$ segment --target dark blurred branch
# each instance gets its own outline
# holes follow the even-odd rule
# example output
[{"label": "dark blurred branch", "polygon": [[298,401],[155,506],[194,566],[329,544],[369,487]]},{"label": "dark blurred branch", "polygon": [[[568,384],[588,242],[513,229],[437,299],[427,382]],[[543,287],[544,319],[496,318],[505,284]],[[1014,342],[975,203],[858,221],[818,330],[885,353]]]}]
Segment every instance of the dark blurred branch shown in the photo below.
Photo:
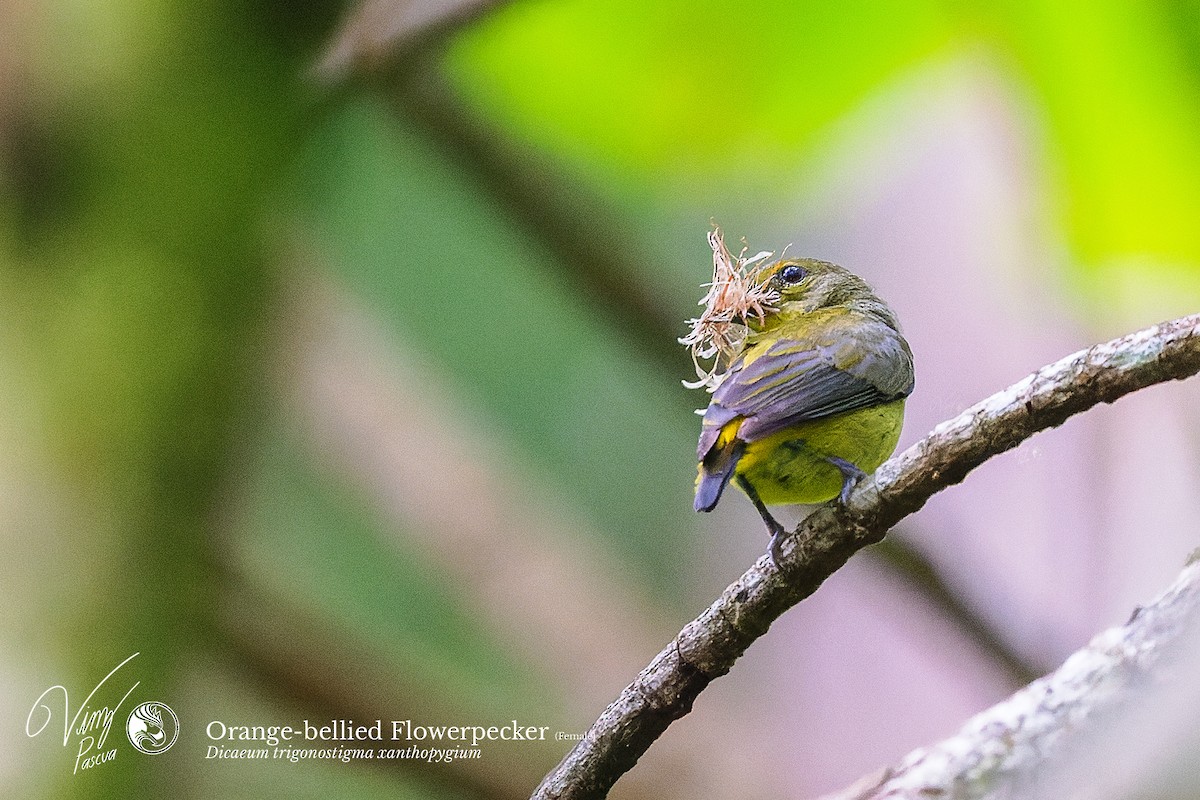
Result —
[{"label": "dark blurred branch", "polygon": [[[311,719],[461,719],[468,713],[452,698],[410,675],[406,680],[384,667],[388,660],[347,628],[331,624],[319,614],[279,600],[238,569],[221,574],[221,603],[217,609],[216,642],[232,656],[230,668],[238,671],[238,680],[268,693],[285,696]],[[547,763],[549,754],[540,746],[536,752],[526,752],[527,760],[495,758],[429,763],[420,759],[356,759],[352,763],[355,769],[396,773],[440,796],[518,800],[537,776],[536,763]]]},{"label": "dark blurred branch", "polygon": [[[1048,667],[1039,668],[1036,663],[1027,660],[1006,645],[1001,634],[969,606],[946,582],[928,558],[905,539],[892,535],[867,552],[904,579],[907,588],[929,604],[994,663],[1002,669],[1014,686],[1023,686],[1045,672]],[[902,535],[909,536],[913,531],[905,530]]]},{"label": "dark blurred branch", "polygon": [[[675,341],[685,330],[682,320],[667,318],[653,287],[636,277],[643,274],[628,249],[611,246],[611,231],[626,227],[616,213],[575,186],[550,164],[505,142],[479,120],[468,114],[441,77],[436,63],[446,38],[463,18],[452,18],[405,39],[405,44],[385,59],[359,59],[359,77],[391,102],[398,112],[424,129],[432,142],[465,168],[517,227],[528,231],[570,269],[565,275],[592,307],[611,320],[610,329],[625,337],[630,349],[670,370],[688,370],[686,353]],[[898,542],[885,556],[884,562],[993,658],[1015,686],[1026,684],[1036,673],[991,625],[947,590],[936,569],[921,553]],[[681,407],[692,408],[696,401],[692,393],[679,390]]]},{"label": "dark blurred branch", "polygon": [[1066,357],[936,427],[928,436],[886,463],[852,492],[847,506],[831,505],[817,510],[781,543],[777,564],[764,555],[699,617],[687,625],[598,718],[585,736],[535,790],[534,798],[601,798],[672,723],[689,712],[695,700],[711,681],[729,671],[737,659],[782,613],[811,594],[857,551],[880,540],[900,520],[921,508],[934,493],[963,480],[970,471],[993,456],[1013,448],[1038,431],[1061,425],[1068,417],[1158,382],[1189,377],[1200,370],[1200,314],[1142,330]]},{"label": "dark blurred branch", "polygon": [[[335,38],[316,74],[326,80],[371,90],[391,104],[397,114],[421,128],[435,146],[464,169],[516,228],[528,231],[562,263],[571,267],[563,277],[574,283],[589,303],[613,319],[612,329],[627,338],[634,349],[686,372],[691,367],[685,352],[675,340],[686,331],[682,319],[668,319],[663,315],[661,299],[639,277],[645,274],[631,248],[613,247],[613,231],[624,227],[621,215],[565,177],[560,166],[506,140],[483,120],[469,113],[443,76],[439,64],[448,40],[460,25],[476,17],[449,15],[410,33],[386,52],[367,57],[364,50],[343,68],[331,68],[342,42],[352,39],[353,16]],[[500,5],[498,0],[468,4],[481,14]]]},{"label": "dark blurred branch", "polygon": [[419,58],[419,53],[431,45],[435,46],[455,31],[503,4],[504,0],[361,0],[343,22],[316,66],[316,74],[322,81],[330,84],[343,81],[355,72],[364,73],[378,72],[389,64],[404,64]]},{"label": "dark blurred branch", "polygon": [[915,750],[895,766],[828,797],[824,800],[876,800],[929,797],[958,800],[1027,796],[1039,768],[1096,727],[1097,718],[1119,706],[1133,687],[1163,661],[1164,652],[1190,630],[1200,603],[1200,550],[1170,588],[1148,605],[1137,609],[1126,626],[1106,630],[1067,660],[1057,671],[1032,683],[1006,700],[972,718],[958,734],[931,747]]}]

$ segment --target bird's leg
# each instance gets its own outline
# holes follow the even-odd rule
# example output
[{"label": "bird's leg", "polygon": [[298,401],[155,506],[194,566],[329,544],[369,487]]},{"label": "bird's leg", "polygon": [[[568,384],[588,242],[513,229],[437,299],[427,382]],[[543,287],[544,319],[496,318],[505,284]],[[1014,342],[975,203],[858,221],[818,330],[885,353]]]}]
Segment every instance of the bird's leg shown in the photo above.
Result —
[{"label": "bird's leg", "polygon": [[748,497],[760,514],[767,527],[771,537],[769,546],[769,550],[773,560],[778,567],[779,561],[779,545],[781,536],[786,532],[784,526],[774,519],[750,482],[743,475],[736,475],[735,479],[739,486]]},{"label": "bird's leg", "polygon": [[769,532],[773,537],[778,535],[784,531],[783,525],[773,518],[753,487],[747,479],[741,475],[736,475],[735,478],[739,486],[749,498],[756,508],[767,526]]},{"label": "bird's leg", "polygon": [[839,497],[840,502],[843,506],[847,505],[850,493],[857,484],[866,477],[866,473],[854,464],[844,459],[834,456],[827,456],[826,460],[838,469],[843,478],[843,482]]}]

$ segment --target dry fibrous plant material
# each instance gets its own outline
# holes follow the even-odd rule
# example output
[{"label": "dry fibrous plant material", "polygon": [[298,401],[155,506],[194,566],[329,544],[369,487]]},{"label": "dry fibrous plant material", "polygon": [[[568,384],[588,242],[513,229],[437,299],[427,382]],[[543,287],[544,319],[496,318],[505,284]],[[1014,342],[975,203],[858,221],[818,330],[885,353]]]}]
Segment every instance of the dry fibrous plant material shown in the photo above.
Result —
[{"label": "dry fibrous plant material", "polygon": [[727,247],[720,227],[715,227],[707,236],[713,252],[713,277],[711,282],[703,285],[709,289],[699,303],[704,309],[699,317],[689,320],[690,332],[678,341],[690,349],[698,380],[683,382],[688,389],[704,387],[712,393],[720,384],[730,364],[741,350],[749,330],[745,322],[754,316],[761,320],[774,309],[779,299],[777,292],[768,286],[766,279],[775,263],[770,260],[775,253],[764,251],[747,258],[748,246],[744,245],[738,256],[734,257]]}]

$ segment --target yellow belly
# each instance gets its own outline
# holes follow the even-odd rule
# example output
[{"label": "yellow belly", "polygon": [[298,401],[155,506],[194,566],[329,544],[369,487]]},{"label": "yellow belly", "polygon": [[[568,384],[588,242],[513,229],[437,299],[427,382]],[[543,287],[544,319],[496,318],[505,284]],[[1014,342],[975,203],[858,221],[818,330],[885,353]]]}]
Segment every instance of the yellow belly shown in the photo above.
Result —
[{"label": "yellow belly", "polygon": [[735,469],[736,474],[746,478],[765,504],[821,503],[836,497],[844,484],[842,473],[826,459],[835,456],[854,464],[867,473],[873,472],[895,449],[902,428],[904,399],[885,404],[793,426],[760,440],[748,443]]}]

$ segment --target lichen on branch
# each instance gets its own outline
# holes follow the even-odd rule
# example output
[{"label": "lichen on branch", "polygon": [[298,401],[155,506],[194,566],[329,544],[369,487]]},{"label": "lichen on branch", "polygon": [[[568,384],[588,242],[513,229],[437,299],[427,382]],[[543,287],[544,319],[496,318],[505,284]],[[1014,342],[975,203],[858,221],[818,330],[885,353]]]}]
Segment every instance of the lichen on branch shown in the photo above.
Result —
[{"label": "lichen on branch", "polygon": [[1038,782],[1037,774],[1047,761],[1065,753],[1072,742],[1095,732],[1101,720],[1110,720],[1129,697],[1129,691],[1144,680],[1193,633],[1200,600],[1200,561],[1194,558],[1165,592],[1148,604],[1137,609],[1127,624],[1106,630],[1066,660],[1058,670],[1035,681],[1003,701],[971,718],[957,734],[933,746],[914,750],[898,764],[822,800],[902,800],[935,797],[945,800],[983,800],[1027,794]]}]

